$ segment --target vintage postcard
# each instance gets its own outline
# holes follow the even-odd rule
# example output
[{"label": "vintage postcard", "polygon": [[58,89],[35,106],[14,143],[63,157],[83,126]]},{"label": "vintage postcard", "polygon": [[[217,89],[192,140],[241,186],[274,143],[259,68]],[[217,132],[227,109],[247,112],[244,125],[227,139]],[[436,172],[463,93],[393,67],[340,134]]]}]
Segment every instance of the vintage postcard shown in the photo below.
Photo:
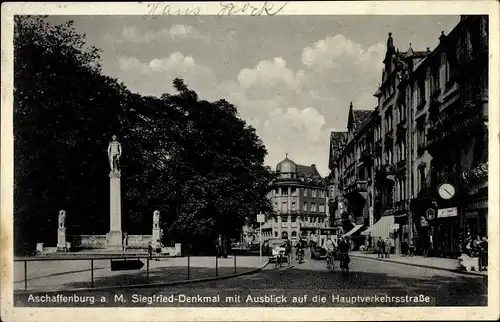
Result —
[{"label": "vintage postcard", "polygon": [[2,4],[2,136],[1,199],[2,321],[113,320],[125,321],[244,320],[264,321],[498,319],[499,245],[499,79],[499,3],[494,1],[313,1],[309,2],[262,2],[12,3]]}]

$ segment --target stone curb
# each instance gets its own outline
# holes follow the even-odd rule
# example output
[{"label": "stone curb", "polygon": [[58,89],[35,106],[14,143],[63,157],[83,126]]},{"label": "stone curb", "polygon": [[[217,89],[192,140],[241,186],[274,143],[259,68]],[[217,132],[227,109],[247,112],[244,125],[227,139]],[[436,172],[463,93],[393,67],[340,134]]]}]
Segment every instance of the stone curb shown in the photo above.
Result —
[{"label": "stone curb", "polygon": [[470,271],[470,272],[465,271],[461,271],[457,269],[451,269],[438,267],[429,265],[421,264],[410,263],[399,261],[388,260],[386,259],[374,258],[363,256],[353,254],[349,255],[352,257],[377,261],[386,262],[404,265],[419,267],[433,269],[447,271],[455,273],[467,275],[482,276],[489,276],[483,274],[479,272]]},{"label": "stone curb", "polygon": [[170,286],[203,282],[211,281],[228,279],[232,278],[246,275],[250,275],[258,272],[265,268],[269,263],[269,261],[255,269],[235,274],[226,275],[222,276],[217,276],[197,279],[166,282],[154,283],[143,284],[127,285],[113,286],[95,287],[79,288],[58,290],[45,290],[41,289],[25,290],[20,290],[14,291],[14,294],[17,295],[39,293],[44,293],[48,294],[53,293],[74,292],[87,291],[96,291],[117,290],[143,288],[157,287],[164,286]]}]

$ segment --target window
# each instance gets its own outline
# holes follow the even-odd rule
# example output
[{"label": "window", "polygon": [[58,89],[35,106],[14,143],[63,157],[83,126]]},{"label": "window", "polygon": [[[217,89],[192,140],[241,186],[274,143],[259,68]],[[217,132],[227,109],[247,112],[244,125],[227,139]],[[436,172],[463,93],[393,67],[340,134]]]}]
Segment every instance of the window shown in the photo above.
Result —
[{"label": "window", "polygon": [[283,216],[282,218],[282,222],[288,222],[288,216]]},{"label": "window", "polygon": [[291,222],[296,222],[296,217],[294,216],[291,217]]},{"label": "window", "polygon": [[296,195],[296,189],[297,188],[293,187],[291,189],[291,195]]},{"label": "window", "polygon": [[282,194],[283,196],[287,196],[288,194],[288,188],[282,188]]},{"label": "window", "polygon": [[296,202],[292,202],[291,209],[292,211],[296,211]]},{"label": "window", "polygon": [[292,237],[297,237],[297,232],[296,231],[292,231],[291,236]]},{"label": "window", "polygon": [[275,190],[275,195],[278,196],[279,194],[279,188],[275,188],[274,192]]},{"label": "window", "polygon": [[316,197],[316,189],[311,189],[312,193],[312,197]]},{"label": "window", "polygon": [[303,206],[303,210],[306,211],[308,210],[308,203],[306,202],[304,202]]},{"label": "window", "polygon": [[419,106],[425,102],[426,95],[425,86],[425,79],[422,77],[418,82],[417,101]]}]

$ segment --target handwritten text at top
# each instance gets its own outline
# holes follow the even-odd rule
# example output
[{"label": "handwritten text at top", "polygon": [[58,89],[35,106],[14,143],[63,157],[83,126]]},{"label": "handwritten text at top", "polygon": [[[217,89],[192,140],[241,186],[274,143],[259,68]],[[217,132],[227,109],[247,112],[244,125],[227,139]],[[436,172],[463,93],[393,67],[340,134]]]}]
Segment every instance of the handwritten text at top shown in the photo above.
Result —
[{"label": "handwritten text at top", "polygon": [[288,5],[289,1],[282,3],[278,5],[272,4],[266,1],[262,4],[254,3],[244,3],[222,2],[220,3],[221,9],[218,14],[219,16],[228,15],[228,16],[241,13],[242,14],[246,14],[248,13],[252,16],[260,16],[264,15],[273,16],[283,11],[286,6]]},{"label": "handwritten text at top", "polygon": [[[244,3],[220,2],[220,9],[217,15],[220,16],[229,16],[239,14],[249,14],[252,16],[260,16],[264,15],[273,16],[283,11],[286,6],[288,5],[289,1],[283,3],[279,3],[279,5],[273,4],[266,1],[263,3]],[[176,8],[174,4],[166,2],[147,3],[147,14],[142,18],[146,18],[148,17],[154,19],[159,16],[184,15],[188,16],[189,15],[198,16],[201,12],[201,8],[196,6],[185,8]]]}]

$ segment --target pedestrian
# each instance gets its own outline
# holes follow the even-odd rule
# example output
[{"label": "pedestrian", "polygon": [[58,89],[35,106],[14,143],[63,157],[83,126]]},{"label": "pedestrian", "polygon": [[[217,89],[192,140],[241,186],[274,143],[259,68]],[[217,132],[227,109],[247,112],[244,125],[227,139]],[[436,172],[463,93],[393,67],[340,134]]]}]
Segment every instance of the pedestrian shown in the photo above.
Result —
[{"label": "pedestrian", "polygon": [[158,261],[160,260],[161,250],[161,244],[159,239],[157,240],[156,241],[155,247],[156,249],[156,256],[155,260]]},{"label": "pedestrian", "polygon": [[415,256],[414,255],[414,250],[415,252],[413,240],[411,240],[409,241],[408,254],[411,257]]},{"label": "pedestrian", "polygon": [[479,253],[479,270],[487,270],[488,264],[488,240],[486,236],[484,236],[481,243],[479,245],[478,243]]},{"label": "pedestrian", "polygon": [[386,258],[390,258],[390,254],[392,245],[392,241],[387,237],[385,243],[385,256]]},{"label": "pedestrian", "polygon": [[151,241],[149,241],[148,244],[148,253],[150,261],[152,259],[153,251],[153,247]]},{"label": "pedestrian", "polygon": [[216,238],[216,248],[217,258],[220,258],[222,255],[222,237],[219,233],[217,240]]},{"label": "pedestrian", "polygon": [[406,237],[402,242],[401,244],[401,248],[402,256],[407,256],[408,254],[408,240]]},{"label": "pedestrian", "polygon": [[474,257],[479,256],[479,246],[481,242],[478,235],[475,235],[472,242],[472,256]]},{"label": "pedestrian", "polygon": [[222,246],[222,254],[223,258],[228,258],[228,246],[229,244],[227,238],[222,238],[222,242],[221,240]]},{"label": "pedestrian", "polygon": [[383,237],[379,237],[379,240],[377,242],[378,258],[383,258],[384,250],[384,242],[382,238]]}]

